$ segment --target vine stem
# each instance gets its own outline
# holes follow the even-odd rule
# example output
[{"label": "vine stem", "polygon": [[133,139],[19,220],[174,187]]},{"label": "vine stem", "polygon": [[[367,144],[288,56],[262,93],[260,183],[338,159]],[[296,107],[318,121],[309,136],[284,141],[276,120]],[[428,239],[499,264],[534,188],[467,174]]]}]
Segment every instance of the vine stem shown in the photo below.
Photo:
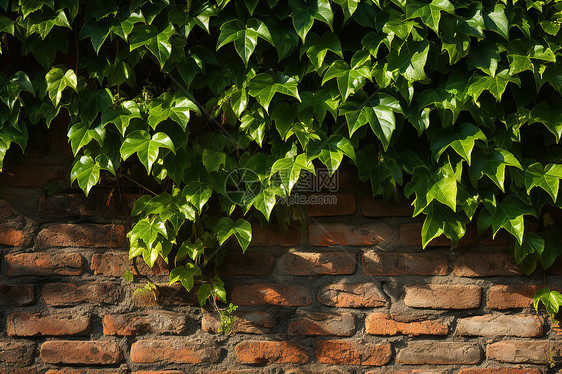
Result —
[{"label": "vine stem", "polygon": [[118,175],[124,177],[128,180],[134,183],[140,187],[144,189],[149,192],[155,196],[159,195],[158,194],[154,192],[140,183],[131,178],[124,174],[122,174]]}]

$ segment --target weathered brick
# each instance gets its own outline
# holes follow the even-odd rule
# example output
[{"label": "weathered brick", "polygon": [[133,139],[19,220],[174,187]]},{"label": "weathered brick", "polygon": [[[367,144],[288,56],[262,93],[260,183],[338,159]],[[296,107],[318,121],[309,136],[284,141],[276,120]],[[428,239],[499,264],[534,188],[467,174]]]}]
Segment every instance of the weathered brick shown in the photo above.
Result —
[{"label": "weathered brick", "polygon": [[117,302],[120,297],[120,288],[114,284],[101,282],[91,283],[79,282],[81,283],[49,283],[44,285],[41,291],[41,295],[46,304],[57,306],[65,306],[83,303],[99,304],[104,303],[112,304]]},{"label": "weathered brick", "polygon": [[411,335],[415,336],[422,335],[447,335],[449,330],[447,325],[442,319],[428,320],[422,320],[418,317],[397,315],[391,315],[383,313],[372,313],[367,316],[365,322],[366,332],[373,335]]},{"label": "weathered brick", "polygon": [[50,196],[43,196],[39,199],[38,206],[38,212],[45,214],[49,214],[71,216],[84,217],[96,215],[96,209],[92,199],[88,199],[83,193],[58,193]]},{"label": "weathered brick", "polygon": [[82,257],[77,253],[22,253],[15,255],[6,255],[5,260],[8,265],[8,270],[7,275],[10,277],[32,275],[38,276],[59,275],[79,275],[83,273],[84,262]]},{"label": "weathered brick", "polygon": [[520,268],[516,266],[507,253],[503,252],[497,253],[467,253],[459,255],[454,259],[453,270],[455,275],[463,277],[480,277],[499,276],[522,275],[523,273]]},{"label": "weathered brick", "polygon": [[315,246],[330,246],[334,245],[355,246],[369,246],[376,245],[384,241],[392,242],[393,238],[393,231],[390,226],[380,223],[374,223],[361,226],[339,223],[314,223],[309,226],[309,244]]},{"label": "weathered brick", "polygon": [[537,337],[543,335],[543,324],[540,318],[535,315],[509,315],[498,314],[494,315],[474,316],[472,317],[462,318],[457,321],[457,326],[456,335],[482,336],[494,337],[501,336]]},{"label": "weathered brick", "polygon": [[121,374],[128,373],[125,368],[121,368],[117,369],[113,368],[109,369],[105,368],[99,368],[95,369],[89,368],[64,368],[60,369],[51,369],[44,374]]},{"label": "weathered brick", "polygon": [[208,364],[217,361],[219,357],[219,350],[214,344],[193,340],[143,340],[132,343],[130,355],[133,363],[187,363],[189,364],[202,363]]},{"label": "weathered brick", "polygon": [[[406,246],[422,246],[421,235],[422,223],[407,223],[400,226],[400,242]],[[465,236],[457,243],[456,247],[462,247],[477,245],[478,236],[476,231],[472,226],[468,226]],[[451,241],[443,235],[441,235],[427,244],[428,247],[450,247]]]},{"label": "weathered brick", "polygon": [[546,341],[530,341],[526,340],[508,341],[505,340],[494,343],[488,345],[486,351],[487,359],[492,360],[509,363],[521,363],[544,364],[548,363],[551,356],[553,357],[558,355],[561,347],[552,347],[550,342]]},{"label": "weathered brick", "polygon": [[70,173],[70,168],[65,166],[57,165],[14,165],[5,169],[0,176],[0,186],[7,187],[42,187],[51,182],[56,182],[61,185],[69,186],[68,177]]},{"label": "weathered brick", "polygon": [[339,314],[335,313],[312,313],[305,313],[290,323],[288,329],[289,335],[325,335],[348,336],[352,336],[355,332],[355,316],[349,313],[343,313]]},{"label": "weathered brick", "polygon": [[100,364],[102,365],[115,364],[121,361],[123,357],[119,346],[116,342],[104,341],[64,341],[58,340],[45,342],[41,345],[40,354],[41,360],[46,363],[57,364]]},{"label": "weathered brick", "polygon": [[26,245],[30,243],[31,239],[26,237],[25,232],[19,229],[14,228],[7,224],[0,224],[0,245],[12,246],[16,247]]},{"label": "weathered brick", "polygon": [[378,283],[368,283],[352,284],[342,283],[340,284],[334,284],[326,286],[319,292],[318,297],[319,302],[327,306],[344,307],[352,307],[356,308],[367,307],[377,307],[386,306],[387,300]]},{"label": "weathered brick", "polygon": [[35,344],[30,342],[18,340],[19,341],[11,340],[4,340],[0,342],[0,364],[5,364],[17,366],[22,366],[31,364],[33,360],[35,348]]},{"label": "weathered brick", "polygon": [[542,286],[519,284],[513,284],[511,285],[495,285],[491,286],[488,292],[487,307],[491,309],[499,309],[501,310],[515,308],[524,308],[531,307],[533,303],[533,297],[536,291],[543,287]]},{"label": "weathered brick", "polygon": [[459,374],[540,374],[544,373],[541,370],[534,368],[505,367],[500,368],[469,368],[460,370]]},{"label": "weathered brick", "polygon": [[350,374],[350,371],[345,369],[332,368],[328,368],[324,366],[320,367],[313,367],[307,368],[302,368],[302,367],[286,370],[284,374]]},{"label": "weathered brick", "polygon": [[0,200],[0,219],[1,221],[5,221],[18,215],[18,213],[17,213],[9,202],[5,200]]},{"label": "weathered brick", "polygon": [[34,289],[33,285],[27,284],[0,284],[0,306],[20,306],[29,305],[34,302]]},{"label": "weathered brick", "polygon": [[479,346],[474,344],[461,342],[446,342],[424,341],[417,341],[415,342],[409,342],[405,348],[401,348],[398,353],[396,359],[396,363],[411,365],[439,365],[443,364],[447,365],[458,364],[476,364],[480,362],[481,358],[481,352]]},{"label": "weathered brick", "polygon": [[257,374],[261,373],[261,371],[256,369],[241,369],[239,370],[213,370],[201,371],[198,373],[203,374]]},{"label": "weathered brick", "polygon": [[228,253],[226,258],[219,269],[219,274],[230,275],[266,275],[270,274],[273,266],[273,255],[269,253],[248,251],[245,254],[232,252]]},{"label": "weathered brick", "polygon": [[361,198],[360,208],[362,215],[369,217],[411,217],[413,214],[413,208],[408,200],[394,201],[385,201],[379,198],[374,199],[370,196],[366,195]]},{"label": "weathered brick", "polygon": [[266,227],[252,226],[252,239],[250,245],[252,247],[286,246],[289,247],[298,246],[300,243],[300,228],[296,226],[291,226],[287,232],[285,232],[273,225]]},{"label": "weathered brick", "polygon": [[144,289],[144,287],[139,285],[134,286],[135,290],[132,297],[134,305],[138,307],[165,306],[173,306],[198,305],[197,296],[198,289],[197,285],[191,292],[187,292],[185,288],[180,284],[174,284],[172,285],[155,283],[156,291],[154,292]]},{"label": "weathered brick", "polygon": [[301,347],[291,342],[283,341],[243,341],[235,346],[235,352],[238,359],[241,363],[247,364],[262,365],[278,363],[284,363],[303,364],[309,362],[309,357],[306,351]]},{"label": "weathered brick", "polygon": [[65,247],[93,247],[97,248],[102,247],[114,248],[123,247],[125,243],[125,230],[123,225],[109,224],[48,224],[43,226],[36,239],[36,245],[44,247],[46,246]]},{"label": "weathered brick", "polygon": [[418,308],[445,309],[470,309],[479,307],[481,302],[481,288],[474,285],[454,285],[429,284],[423,285],[409,286],[405,287],[405,294],[404,301],[407,306]]},{"label": "weathered brick", "polygon": [[362,273],[366,275],[444,275],[448,274],[448,266],[447,257],[441,254],[435,253],[423,253],[419,252],[411,253],[393,253],[372,251],[368,251],[363,254],[362,263]]},{"label": "weathered brick", "polygon": [[96,254],[92,256],[90,268],[94,273],[96,275],[120,277],[125,271],[130,271],[135,275],[142,275],[146,276],[157,275],[169,275],[169,270],[167,265],[161,257],[158,258],[151,269],[139,256],[133,260],[129,260],[128,256],[128,252],[123,251],[121,252],[108,252],[101,254]]},{"label": "weathered brick", "polygon": [[365,365],[380,366],[388,363],[392,355],[392,349],[390,344],[381,344],[363,343],[355,341],[327,340],[317,341],[317,347],[315,351],[317,362],[330,364],[345,365]]},{"label": "weathered brick", "polygon": [[[267,333],[274,327],[274,318],[268,313],[256,311],[252,312],[246,312],[238,311],[234,313],[234,321],[230,329],[230,333],[239,333],[260,334]],[[212,313],[204,312],[201,324],[203,330],[209,333],[219,333],[220,319],[218,313]]]},{"label": "weathered brick", "polygon": [[85,333],[89,330],[90,324],[90,317],[72,314],[62,314],[42,315],[39,313],[26,313],[20,312],[11,314],[8,318],[7,323],[7,333],[11,336],[52,336],[75,335],[80,335]]},{"label": "weathered brick", "polygon": [[170,334],[182,334],[187,328],[187,318],[185,314],[166,311],[159,311],[141,315],[133,313],[118,314],[110,315],[105,315],[103,319],[103,331],[105,335],[133,336],[147,333]]},{"label": "weathered brick", "polygon": [[8,366],[6,367],[2,367],[2,373],[9,374],[37,374],[37,372],[36,368],[30,367],[16,367]]},{"label": "weathered brick", "polygon": [[446,369],[442,370],[438,369],[418,368],[414,368],[413,366],[403,367],[398,366],[391,369],[389,368],[381,368],[365,372],[365,374],[447,374],[452,373]]},{"label": "weathered brick", "polygon": [[146,371],[142,370],[144,371],[135,371],[131,373],[134,374],[186,374],[182,371],[170,370],[159,371],[156,371],[152,370]]},{"label": "weathered brick", "polygon": [[237,305],[262,305],[299,306],[308,305],[312,303],[312,297],[309,289],[301,286],[289,286],[274,284],[252,284],[254,285],[239,286],[235,287],[231,295],[233,303]]},{"label": "weathered brick", "polygon": [[354,214],[355,212],[355,198],[353,194],[347,193],[320,193],[316,194],[310,194],[308,197],[309,199],[306,205],[308,215],[312,217],[327,216],[340,216]]},{"label": "weathered brick", "polygon": [[282,259],[283,269],[286,274],[293,275],[311,275],[322,274],[339,275],[354,274],[356,266],[356,255],[348,252],[323,252],[319,253],[303,252],[291,252],[285,254]]}]

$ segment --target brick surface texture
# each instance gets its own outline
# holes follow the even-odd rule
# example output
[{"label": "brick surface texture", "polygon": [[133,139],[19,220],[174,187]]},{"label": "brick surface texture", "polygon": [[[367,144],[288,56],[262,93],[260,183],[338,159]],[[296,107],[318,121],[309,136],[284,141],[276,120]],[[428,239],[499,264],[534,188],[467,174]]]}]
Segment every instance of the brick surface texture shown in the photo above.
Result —
[{"label": "brick surface texture", "polygon": [[[253,239],[245,254],[234,240],[228,243],[218,272],[226,285],[228,301],[238,306],[225,336],[224,319],[210,304],[201,309],[197,299],[198,283],[189,294],[180,284],[168,284],[169,272],[175,265],[160,258],[151,269],[141,258],[129,259],[126,235],[131,226],[130,209],[139,194],[135,186],[121,186],[127,193],[119,197],[109,186],[93,187],[88,197],[67,182],[71,159],[66,164],[51,157],[68,144],[53,138],[52,143],[25,155],[25,165],[5,165],[8,172],[0,175],[0,374],[456,374],[536,374],[559,373],[562,362],[562,331],[541,307],[537,314],[533,308],[533,293],[545,286],[558,291],[562,290],[562,261],[549,271],[529,278],[515,265],[508,250],[512,239],[501,231],[493,241],[489,232],[479,237],[475,227],[468,225],[466,237],[451,251],[447,239],[439,236],[422,252],[420,239],[421,219],[412,217],[411,201],[386,201],[372,197],[368,184],[360,183],[348,170],[341,175],[339,192],[321,193],[335,197],[335,204],[305,206],[310,218],[306,225],[293,224],[286,232],[274,225],[261,227],[259,221],[252,221]],[[48,197],[42,187],[53,180],[61,188]],[[142,290],[148,280],[157,287],[154,292]],[[130,283],[121,276],[129,270],[134,276]],[[562,215],[552,213],[552,219],[561,220]]]}]

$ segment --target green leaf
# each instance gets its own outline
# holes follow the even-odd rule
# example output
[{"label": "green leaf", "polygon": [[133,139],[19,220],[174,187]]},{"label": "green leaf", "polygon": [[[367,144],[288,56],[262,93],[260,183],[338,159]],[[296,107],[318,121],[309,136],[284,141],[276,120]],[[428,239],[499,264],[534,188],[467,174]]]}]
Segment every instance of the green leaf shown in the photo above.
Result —
[{"label": "green leaf", "polygon": [[329,0],[289,0],[289,5],[292,11],[291,16],[295,30],[303,42],[304,43],[307,35],[313,24],[315,19],[325,23],[331,27],[333,20],[333,15]]},{"label": "green leaf", "polygon": [[92,19],[88,21],[84,24],[80,30],[79,35],[79,40],[90,38],[96,54],[98,54],[101,47],[109,35],[111,31],[111,23],[109,19],[104,19],[100,21],[96,21]]},{"label": "green leaf", "polygon": [[388,71],[397,71],[406,79],[411,82],[414,81],[426,81],[428,78],[424,70],[427,60],[430,46],[427,40],[416,42],[406,41],[398,49],[394,49],[387,55],[388,67]]},{"label": "green leaf", "polygon": [[170,42],[170,38],[177,33],[176,32],[171,22],[161,33],[154,25],[139,24],[135,26],[129,38],[129,42],[130,52],[142,46],[146,46],[151,53],[156,57],[160,64],[161,68],[162,68],[171,55],[172,46]]},{"label": "green leaf", "polygon": [[0,99],[7,105],[10,110],[14,110],[14,106],[19,99],[20,93],[25,90],[35,96],[35,91],[31,82],[26,74],[22,71],[18,71],[11,76],[6,82],[2,82],[2,76],[0,76]]},{"label": "green leaf", "polygon": [[549,164],[544,167],[539,163],[535,163],[528,166],[525,170],[525,185],[528,195],[533,187],[540,187],[552,197],[553,201],[557,201],[557,196],[559,189],[559,182],[562,177],[562,164]]},{"label": "green leaf", "polygon": [[133,101],[124,101],[121,106],[118,110],[110,107],[103,111],[101,117],[101,125],[105,126],[105,125],[112,122],[119,131],[122,136],[125,136],[126,131],[132,119],[136,118],[141,119],[142,117],[138,105]]},{"label": "green leaf", "polygon": [[521,165],[515,156],[510,152],[500,148],[496,148],[490,152],[490,154],[485,156],[481,154],[474,158],[473,162],[469,170],[469,176],[472,183],[475,187],[477,184],[479,179],[484,175],[488,176],[503,192],[504,190],[505,170],[506,166],[511,166],[522,170]]},{"label": "green leaf", "polygon": [[[538,235],[534,233],[526,233],[524,235],[522,244],[518,243],[514,243],[514,255],[516,264],[521,264],[526,257],[530,255],[535,255],[539,256],[543,253],[545,246],[545,242],[543,238]],[[530,275],[531,272],[526,271],[527,275]]]},{"label": "green leaf", "polygon": [[426,216],[421,232],[422,242],[422,246],[424,250],[430,241],[444,234],[447,238],[451,239],[451,248],[455,247],[458,242],[464,235],[466,231],[466,217],[462,214],[456,213],[448,207],[434,201],[426,207],[423,211]]},{"label": "green leaf", "polygon": [[222,152],[215,151],[204,149],[202,154],[202,158],[203,164],[209,173],[213,172],[218,171],[220,167],[226,165],[226,154]]},{"label": "green leaf", "polygon": [[292,77],[286,76],[280,72],[275,75],[268,73],[260,73],[251,79],[248,84],[248,92],[251,96],[256,98],[259,103],[263,106],[267,112],[270,104],[270,103],[275,93],[279,93],[293,97],[300,101],[300,98],[298,92],[298,82]]},{"label": "green leaf", "polygon": [[552,132],[555,136],[558,143],[562,137],[562,109],[556,107],[552,107],[547,101],[542,101],[534,106],[531,111],[531,115],[529,119],[529,124],[539,123],[543,123],[551,133]]},{"label": "green leaf", "polygon": [[89,192],[94,185],[99,181],[100,173],[100,166],[95,163],[93,159],[89,156],[82,156],[76,160],[72,168],[70,176],[71,178],[71,183],[77,180],[79,186],[84,192],[88,196]]},{"label": "green leaf", "polygon": [[203,307],[206,303],[207,299],[211,296],[211,285],[207,283],[202,283],[198,290],[198,300],[201,307]]},{"label": "green leaf", "polygon": [[235,223],[228,217],[222,217],[212,228],[212,232],[216,235],[219,245],[223,244],[233,235],[235,236],[242,249],[244,253],[249,246],[252,236],[250,223],[243,219],[238,219]]},{"label": "green leaf", "polygon": [[197,208],[201,212],[204,205],[205,205],[212,195],[212,189],[208,186],[198,181],[193,181],[186,185],[182,191],[182,198]]},{"label": "green leaf", "polygon": [[169,136],[161,132],[157,132],[151,137],[149,133],[143,130],[136,130],[127,135],[120,149],[120,154],[124,161],[132,155],[136,153],[139,159],[149,173],[154,163],[158,158],[160,148],[166,148],[175,153],[175,148],[173,143]]},{"label": "green leaf", "polygon": [[71,144],[71,148],[75,157],[79,150],[83,147],[90,143],[92,140],[96,140],[101,147],[103,144],[105,135],[105,131],[102,125],[92,128],[90,126],[80,122],[71,126],[67,134],[68,137]]},{"label": "green leaf", "polygon": [[484,13],[484,19],[487,30],[488,29],[496,32],[507,40],[509,37],[509,30],[510,26],[505,12],[505,6],[502,4],[496,4],[492,10]]},{"label": "green leaf", "polygon": [[189,256],[192,260],[196,261],[198,257],[200,257],[204,252],[204,244],[199,238],[194,244],[188,241],[184,241],[178,250],[176,257],[176,261],[180,261],[184,259]]},{"label": "green leaf", "polygon": [[431,139],[431,143],[430,148],[437,162],[445,150],[449,147],[453,149],[458,154],[470,165],[471,163],[471,153],[477,140],[487,141],[486,137],[482,131],[477,127],[468,123],[464,123],[457,127],[444,129],[435,134]]},{"label": "green leaf", "polygon": [[327,31],[321,37],[315,33],[311,33],[301,49],[301,56],[304,49],[307,56],[316,69],[320,69],[328,51],[332,52],[343,59],[343,55],[341,45],[337,35],[335,33]]},{"label": "green leaf", "polygon": [[505,69],[493,77],[488,76],[474,75],[470,80],[468,90],[468,94],[473,97],[474,101],[476,102],[483,91],[486,90],[490,92],[498,101],[501,101],[502,96],[507,86],[511,82],[520,86],[521,84],[519,77],[510,75],[509,70]]},{"label": "green leaf", "polygon": [[500,50],[497,44],[486,40],[484,40],[474,47],[473,51],[468,55],[467,62],[468,68],[471,70],[477,68],[492,77],[494,77],[500,60]]},{"label": "green leaf", "polygon": [[294,158],[292,157],[278,159],[272,166],[270,174],[272,176],[278,172],[281,180],[286,191],[290,193],[293,187],[299,179],[302,170],[306,170],[315,173],[314,165],[307,159],[306,154],[303,153]]},{"label": "green leaf", "polygon": [[500,204],[491,212],[491,222],[493,238],[494,238],[498,231],[503,228],[514,236],[521,245],[523,241],[524,229],[524,215],[536,215],[536,214],[532,207],[524,203],[514,195],[510,194],[504,198]]},{"label": "green leaf", "polygon": [[269,221],[271,213],[277,201],[277,196],[283,196],[283,190],[279,188],[271,187],[261,188],[254,198],[251,203],[256,209],[262,212],[268,221]]},{"label": "green leaf", "polygon": [[250,57],[253,53],[257,44],[258,36],[273,45],[274,44],[268,27],[261,21],[255,18],[252,18],[247,21],[245,25],[239,20],[231,20],[221,25],[220,32],[216,49],[218,50],[227,43],[234,42],[235,49],[244,62],[247,67],[247,65]]},{"label": "green leaf", "polygon": [[447,0],[434,0],[427,4],[422,3],[415,1],[408,1],[406,4],[406,14],[408,18],[414,18],[419,17],[422,21],[425,24],[437,34],[439,34],[439,23],[442,11],[453,14],[455,9],[452,3]]},{"label": "green leaf", "polygon": [[326,71],[322,81],[322,85],[336,77],[338,88],[345,102],[349,96],[358,90],[364,85],[365,79],[371,79],[370,70],[370,66],[362,64],[359,66],[351,68],[344,60],[336,60]]},{"label": "green leaf", "polygon": [[65,72],[59,68],[53,68],[45,75],[45,80],[47,84],[47,91],[50,98],[54,106],[58,106],[59,103],[62,97],[62,94],[65,88],[70,87],[76,92],[78,92],[77,83],[77,79],[76,75],[72,69],[70,69]]},{"label": "green leaf", "polygon": [[331,135],[327,140],[325,146],[320,150],[319,159],[328,169],[330,177],[339,168],[344,154],[356,162],[355,150],[349,139],[343,137],[339,135]]},{"label": "green leaf", "polygon": [[179,266],[171,270],[169,277],[169,283],[170,285],[178,281],[185,287],[188,292],[193,288],[194,284],[194,277],[202,275],[201,269],[196,265],[192,263],[188,263],[184,266]]},{"label": "green leaf", "polygon": [[186,130],[190,117],[190,110],[200,114],[200,110],[195,103],[185,97],[175,97],[169,93],[166,92],[157,98],[152,100],[149,105],[148,116],[147,123],[154,129],[161,122],[169,118],[176,122],[185,130]]}]

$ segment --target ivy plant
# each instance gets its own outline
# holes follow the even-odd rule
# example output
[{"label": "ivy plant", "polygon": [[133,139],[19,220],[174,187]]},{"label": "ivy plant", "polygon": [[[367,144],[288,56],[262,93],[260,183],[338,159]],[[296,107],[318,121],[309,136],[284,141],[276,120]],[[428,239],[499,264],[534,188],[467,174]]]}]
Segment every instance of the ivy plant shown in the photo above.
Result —
[{"label": "ivy plant", "polygon": [[[333,174],[344,162],[356,166],[360,179],[370,182],[374,196],[412,198],[415,216],[423,216],[422,247],[441,235],[448,237],[453,248],[465,234],[467,224],[475,222],[480,232],[490,231],[493,237],[503,230],[513,237],[513,258],[527,274],[550,267],[562,252],[559,227],[549,213],[562,206],[558,185],[562,176],[562,78],[561,45],[562,2],[555,0],[431,0],[277,0],[255,1],[229,0],[102,0],[97,3],[75,0],[0,0],[0,166],[9,149],[26,148],[29,137],[59,116],[68,115],[68,139],[75,158],[70,177],[86,194],[103,179],[142,186],[145,195],[137,199],[132,212],[137,221],[129,234],[131,258],[141,256],[151,266],[160,257],[171,266],[170,283],[179,282],[188,290],[197,287],[201,305],[208,299],[227,301],[217,268],[224,259],[226,241],[235,240],[245,252],[252,238],[249,216],[263,223],[289,210],[278,202],[292,191],[302,172],[324,166]],[[558,305],[541,293],[536,299]]]}]

